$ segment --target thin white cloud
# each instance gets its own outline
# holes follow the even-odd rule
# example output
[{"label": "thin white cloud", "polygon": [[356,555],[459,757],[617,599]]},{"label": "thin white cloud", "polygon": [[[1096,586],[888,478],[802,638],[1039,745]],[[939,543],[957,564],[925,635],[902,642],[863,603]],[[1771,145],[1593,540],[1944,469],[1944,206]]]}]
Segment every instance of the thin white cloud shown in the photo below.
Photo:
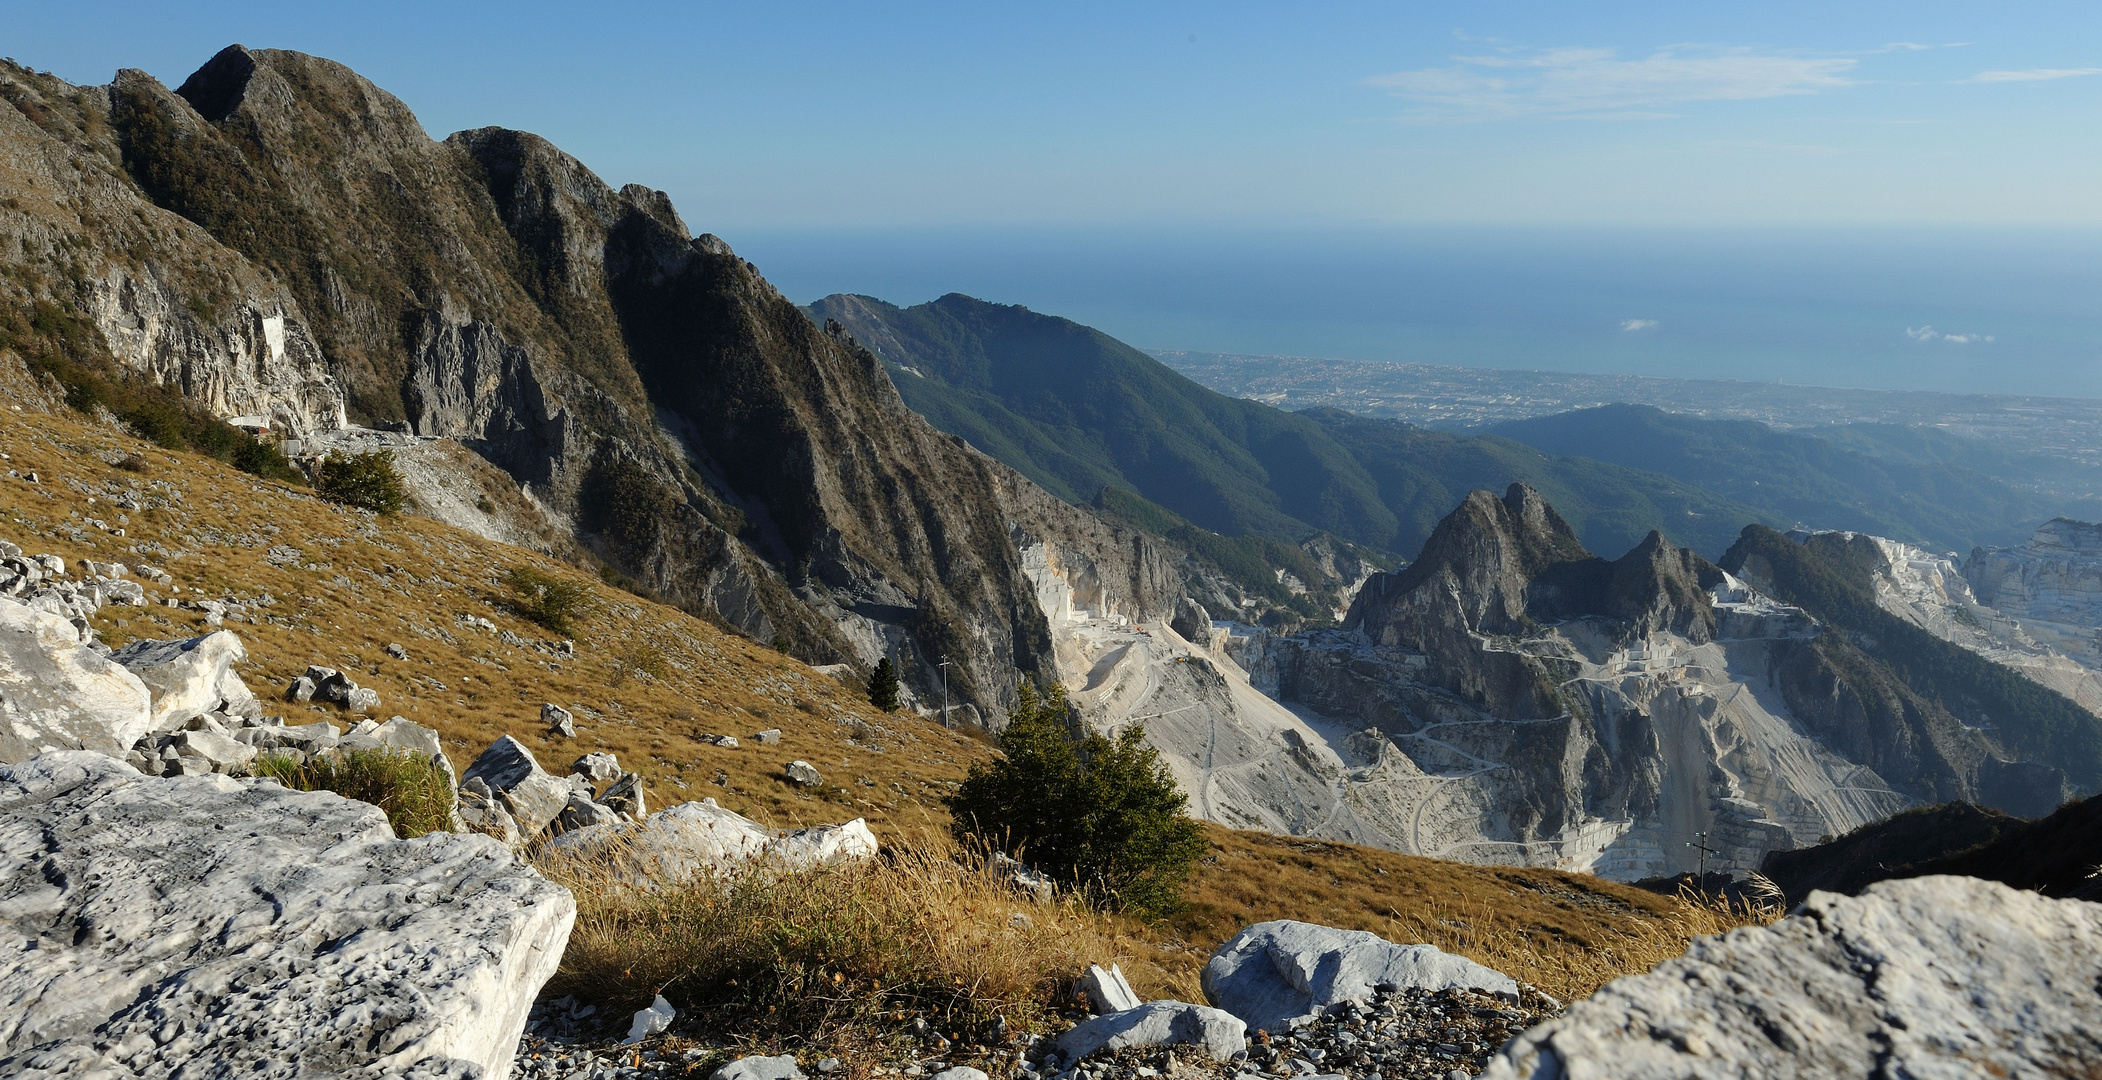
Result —
[{"label": "thin white cloud", "polygon": [[1656,328],[1661,325],[1658,320],[1642,318],[1630,318],[1622,321],[1620,325],[1622,330],[1626,332],[1637,332]]},{"label": "thin white cloud", "polygon": [[1454,56],[1452,66],[1399,72],[1366,79],[1365,84],[1417,105],[1416,120],[1471,121],[1547,116],[1630,119],[1674,116],[1671,108],[1698,101],[1747,100],[1814,94],[1855,84],[1848,75],[1859,62],[1853,58],[1801,57],[1743,48],[1673,46],[1636,59],[1621,59],[1615,50],[1598,48],[1508,49],[1492,55]]},{"label": "thin white cloud", "polygon": [[1990,70],[1960,81],[1970,83],[1999,83],[2048,81],[2102,74],[2102,67],[2086,67],[2082,68],[2045,68],[2014,70]]},{"label": "thin white cloud", "polygon": [[1907,327],[1905,331],[1906,336],[1912,340],[1922,342],[1942,341],[1949,344],[1964,345],[1975,343],[1993,343],[1995,336],[1975,333],[1952,334],[1939,332],[1929,325],[1917,328]]}]

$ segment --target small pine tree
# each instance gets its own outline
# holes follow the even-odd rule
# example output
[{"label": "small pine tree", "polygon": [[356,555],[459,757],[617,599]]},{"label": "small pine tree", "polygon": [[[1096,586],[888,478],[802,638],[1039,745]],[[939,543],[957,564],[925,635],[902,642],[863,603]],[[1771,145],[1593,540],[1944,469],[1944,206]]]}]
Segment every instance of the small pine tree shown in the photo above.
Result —
[{"label": "small pine tree", "polygon": [[947,798],[957,839],[1021,857],[1044,872],[1093,893],[1108,905],[1147,915],[1166,915],[1180,908],[1182,889],[1207,845],[1199,825],[1186,814],[1186,799],[1138,724],[1127,728],[1114,740],[1094,732],[1078,733],[1069,728],[1065,690],[1056,684],[1046,693],[1024,682],[1007,727],[998,738],[1003,759],[974,767],[959,790]]},{"label": "small pine tree", "polygon": [[899,692],[900,682],[895,667],[888,656],[880,660],[869,679],[868,692],[870,704],[886,713],[895,712],[900,706]]},{"label": "small pine tree", "polygon": [[387,515],[398,513],[406,503],[407,497],[403,479],[395,466],[393,452],[382,450],[339,457],[331,454],[320,462],[316,484],[316,491],[329,500]]}]

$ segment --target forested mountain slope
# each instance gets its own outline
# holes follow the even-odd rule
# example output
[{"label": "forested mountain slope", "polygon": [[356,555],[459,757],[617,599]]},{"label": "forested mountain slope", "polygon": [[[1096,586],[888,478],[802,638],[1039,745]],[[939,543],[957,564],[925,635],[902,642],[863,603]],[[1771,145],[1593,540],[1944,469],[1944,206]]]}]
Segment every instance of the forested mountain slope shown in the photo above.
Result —
[{"label": "forested mountain slope", "polygon": [[1944,551],[1966,551],[1979,544],[2012,544],[2026,537],[2039,523],[2066,511],[2060,500],[2027,491],[1936,454],[1954,455],[1945,441],[1859,433],[1845,446],[1833,439],[1773,429],[1756,422],[1676,414],[1641,405],[1610,405],[1495,425],[1487,431],[1554,454],[1581,454],[1601,461],[1663,473],[1758,510],[1752,520],[1787,526],[1867,532]]},{"label": "forested mountain slope", "polygon": [[864,296],[831,295],[809,306],[814,318],[834,320],[888,363],[907,405],[1071,501],[1089,502],[1105,487],[1123,487],[1198,526],[1228,536],[1253,534],[1295,544],[1318,530],[1401,558],[1412,557],[1438,521],[1470,490],[1524,482],[1552,495],[1587,541],[1603,548],[1630,547],[1653,529],[1698,550],[1719,554],[1746,521],[1768,520],[1753,509],[1657,473],[1532,450],[1506,440],[1444,434],[1332,411],[1296,414],[1211,391],[1111,337],[1066,319],[953,294],[906,309]]}]

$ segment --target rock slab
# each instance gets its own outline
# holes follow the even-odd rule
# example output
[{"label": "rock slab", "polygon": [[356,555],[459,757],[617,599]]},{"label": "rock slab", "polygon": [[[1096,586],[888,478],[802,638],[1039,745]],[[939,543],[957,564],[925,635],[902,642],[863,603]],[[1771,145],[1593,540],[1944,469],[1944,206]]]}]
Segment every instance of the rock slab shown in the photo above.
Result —
[{"label": "rock slab", "polygon": [[557,966],[575,914],[573,899],[488,837],[440,833],[400,842],[378,808],[328,793],[305,793],[213,775],[153,779],[98,753],[54,752],[0,770],[0,1001],[0,1076],[369,1076],[388,1075],[505,1076],[534,996]]},{"label": "rock slab", "polygon": [[1620,1078],[1642,1080],[1696,1076],[1788,1078],[1856,1077],[2089,1076],[2102,1054],[2102,906],[2078,900],[2053,900],[1974,878],[1927,877],[1874,884],[1859,898],[1814,891],[1797,914],[1774,925],[1699,940],[1683,955],[1643,975],[1620,979],[1510,1042],[1482,1076],[1496,1080]]},{"label": "rock slab", "polygon": [[1250,926],[1214,952],[1201,977],[1209,1001],[1242,1019],[1251,1028],[1279,1034],[1315,1018],[1342,1001],[1370,1001],[1379,989],[1472,989],[1516,999],[1519,991],[1515,980],[1469,960],[1446,953],[1430,945],[1397,945],[1373,934],[1281,919]]},{"label": "rock slab", "polygon": [[577,859],[593,867],[608,866],[618,875],[637,884],[672,884],[731,870],[743,864],[764,861],[794,871],[877,855],[878,843],[864,819],[779,833],[723,807],[710,798],[671,806],[637,822],[593,824],[560,833],[551,842],[549,855]]},{"label": "rock slab", "polygon": [[85,749],[120,757],[152,729],[151,694],[138,676],[84,643],[78,630],[69,619],[0,597],[0,762],[18,762],[48,750]]},{"label": "rock slab", "polygon": [[1056,1047],[1067,1063],[1102,1052],[1134,1047],[1186,1045],[1200,1046],[1214,1060],[1225,1061],[1246,1048],[1246,1026],[1240,1019],[1219,1009],[1167,999],[1086,1020],[1059,1036]]}]

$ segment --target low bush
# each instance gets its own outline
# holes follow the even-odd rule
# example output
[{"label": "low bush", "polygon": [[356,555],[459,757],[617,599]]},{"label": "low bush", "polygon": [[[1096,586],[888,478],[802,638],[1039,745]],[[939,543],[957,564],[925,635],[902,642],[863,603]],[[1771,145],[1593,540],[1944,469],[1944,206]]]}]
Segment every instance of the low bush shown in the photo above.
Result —
[{"label": "low bush", "polygon": [[1155,917],[1180,908],[1182,889],[1207,845],[1200,827],[1186,812],[1186,800],[1156,749],[1146,743],[1142,724],[1129,725],[1114,739],[1077,728],[1068,714],[1064,688],[1055,682],[1046,694],[1024,682],[1008,725],[997,738],[1004,758],[975,766],[957,792],[946,798],[958,842],[1004,852],[1082,890],[1107,906]]},{"label": "low bush", "polygon": [[529,567],[514,567],[507,573],[506,582],[513,592],[511,606],[517,614],[551,631],[568,636],[575,635],[575,620],[583,616],[589,607],[590,591],[587,587]]},{"label": "low bush", "polygon": [[317,493],[331,501],[387,515],[397,514],[407,502],[406,488],[390,451],[381,450],[366,453],[340,456],[331,454],[320,461],[315,484]]},{"label": "low bush", "polygon": [[299,763],[287,756],[265,752],[250,766],[253,775],[273,778],[292,790],[329,791],[382,808],[398,836],[408,838],[449,830],[453,805],[452,789],[439,765],[412,754],[384,749],[366,749],[316,756]]}]

